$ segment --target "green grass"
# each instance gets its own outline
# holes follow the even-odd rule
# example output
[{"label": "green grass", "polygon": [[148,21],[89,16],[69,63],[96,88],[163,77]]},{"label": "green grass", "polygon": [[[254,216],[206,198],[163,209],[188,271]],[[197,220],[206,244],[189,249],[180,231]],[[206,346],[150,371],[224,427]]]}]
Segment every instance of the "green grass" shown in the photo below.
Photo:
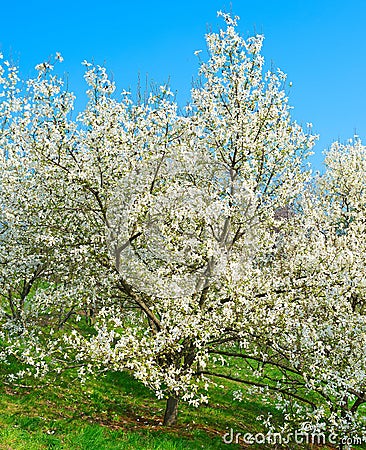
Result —
[{"label": "green grass", "polygon": [[41,449],[45,448],[84,449],[125,449],[136,448],[147,449],[220,448],[221,438],[217,432],[198,420],[198,410],[181,406],[180,425],[167,430],[161,427],[161,420],[163,415],[165,403],[156,399],[151,392],[126,373],[112,373],[98,380],[90,380],[85,385],[64,381],[56,388],[49,387],[41,390],[26,390],[3,386],[0,397],[0,449]]},{"label": "green grass", "polygon": [[[222,382],[224,389],[212,390],[209,404],[198,409],[184,404],[180,405],[178,425],[170,428],[162,427],[161,423],[164,411],[165,402],[156,399],[150,391],[126,373],[109,373],[104,377],[87,381],[83,386],[66,378],[56,387],[49,387],[42,389],[28,389],[5,385],[0,386],[0,450],[30,450],[53,449],[81,450],[156,449],[166,450],[195,449],[236,449],[249,447],[232,444],[228,445],[223,442],[222,437],[231,427],[236,431],[256,433],[265,431],[256,416],[270,412],[277,418],[275,409],[263,404],[254,396],[244,393],[243,401],[239,403],[232,400],[232,392],[238,388],[234,383]],[[262,445],[250,445],[251,449],[270,449],[275,447]]]},{"label": "green grass", "polygon": [[[85,385],[64,381],[56,388],[49,387],[41,390],[25,390],[7,386],[3,386],[0,392],[0,449],[148,449],[221,448],[221,438],[217,431],[199,423],[196,409],[182,407],[180,425],[167,429],[161,428],[161,420],[164,409],[164,402],[156,400],[152,393],[126,373],[110,373],[105,378],[88,381]],[[192,422],[192,415],[196,420]]]}]

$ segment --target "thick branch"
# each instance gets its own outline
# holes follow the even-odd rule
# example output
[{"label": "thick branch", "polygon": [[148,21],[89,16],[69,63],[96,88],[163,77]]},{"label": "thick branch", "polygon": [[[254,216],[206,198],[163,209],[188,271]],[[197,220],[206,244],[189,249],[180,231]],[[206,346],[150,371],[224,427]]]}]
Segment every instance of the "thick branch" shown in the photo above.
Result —
[{"label": "thick branch", "polygon": [[262,383],[255,382],[247,380],[243,380],[229,375],[219,374],[207,371],[201,371],[196,374],[201,375],[206,375],[225,379],[243,384],[247,385],[252,386],[268,389],[272,391],[281,393],[285,395],[288,395],[296,399],[309,405],[315,410],[315,404],[309,400],[289,391]]}]

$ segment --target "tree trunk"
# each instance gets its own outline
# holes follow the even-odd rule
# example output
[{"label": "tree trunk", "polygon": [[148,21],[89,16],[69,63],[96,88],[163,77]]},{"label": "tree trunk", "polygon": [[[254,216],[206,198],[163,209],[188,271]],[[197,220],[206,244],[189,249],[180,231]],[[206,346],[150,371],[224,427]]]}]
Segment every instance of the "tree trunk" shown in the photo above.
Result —
[{"label": "tree trunk", "polygon": [[178,407],[178,398],[171,396],[167,399],[167,400],[165,413],[163,425],[168,426],[175,425],[177,421]]}]

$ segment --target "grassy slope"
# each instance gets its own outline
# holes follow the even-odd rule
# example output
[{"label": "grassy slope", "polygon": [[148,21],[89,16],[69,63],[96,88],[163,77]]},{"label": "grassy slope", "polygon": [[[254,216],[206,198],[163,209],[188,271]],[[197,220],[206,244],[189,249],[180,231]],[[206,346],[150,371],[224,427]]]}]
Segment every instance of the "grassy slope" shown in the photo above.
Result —
[{"label": "grassy slope", "polygon": [[[196,408],[180,405],[179,425],[168,429],[161,428],[161,421],[164,410],[165,402],[157,400],[150,391],[125,373],[109,373],[106,377],[88,381],[85,385],[64,381],[56,388],[36,389],[29,390],[4,385],[0,386],[0,449],[14,450],[63,449],[83,449],[87,450],[120,449],[228,449],[247,448],[243,445],[225,445],[221,438],[231,426],[235,431],[256,433],[265,431],[256,417],[269,411],[276,416],[275,411],[259,402],[256,398],[247,394],[241,403],[232,401],[232,392],[238,388],[232,383],[223,382],[224,390],[213,390],[208,406]],[[262,449],[275,447],[262,445],[251,445],[250,449]]]}]

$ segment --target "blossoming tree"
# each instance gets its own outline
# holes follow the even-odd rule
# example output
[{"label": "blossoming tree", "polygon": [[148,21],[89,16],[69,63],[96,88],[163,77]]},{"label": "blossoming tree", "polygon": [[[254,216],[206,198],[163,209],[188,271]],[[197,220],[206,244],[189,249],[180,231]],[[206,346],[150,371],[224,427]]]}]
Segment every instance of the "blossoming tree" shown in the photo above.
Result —
[{"label": "blossoming tree", "polygon": [[[71,114],[73,97],[53,73],[50,63],[37,65],[38,77],[27,82],[25,94],[19,85],[15,69],[1,72],[3,125],[0,134],[2,152],[1,199],[1,262],[3,358],[11,354],[26,363],[26,372],[42,376],[76,365],[81,376],[101,370],[128,370],[167,401],[164,424],[175,423],[180,399],[195,405],[207,401],[206,389],[215,377],[225,377],[278,392],[283,398],[309,405],[321,421],[326,415],[330,423],[338,413],[345,424],[363,401],[362,369],[352,383],[336,340],[347,331],[349,341],[362,343],[362,289],[354,276],[361,264],[360,239],[364,202],[347,211],[351,191],[344,189],[345,201],[336,190],[339,185],[336,146],[327,157],[332,170],[321,180],[315,194],[307,194],[310,175],[303,162],[315,138],[292,120],[284,89],[286,77],[281,71],[264,73],[261,35],[245,40],[236,31],[236,20],[224,14],[227,29],[207,35],[209,58],[200,65],[200,82],[192,91],[192,101],[181,114],[167,85],[152,93],[145,102],[135,101],[127,91],[118,100],[105,69],[85,62],[89,101],[85,110],[73,121]],[[234,372],[247,363],[247,374],[239,377],[217,367],[218,358]],[[348,239],[355,254],[351,273],[343,250]],[[356,144],[361,156],[349,158],[352,175],[362,162],[363,146]],[[263,370],[267,365],[280,372],[271,380]],[[329,409],[309,399],[309,394],[315,392]],[[356,299],[353,314],[349,313],[350,297]],[[86,319],[89,328],[79,325]]]}]

